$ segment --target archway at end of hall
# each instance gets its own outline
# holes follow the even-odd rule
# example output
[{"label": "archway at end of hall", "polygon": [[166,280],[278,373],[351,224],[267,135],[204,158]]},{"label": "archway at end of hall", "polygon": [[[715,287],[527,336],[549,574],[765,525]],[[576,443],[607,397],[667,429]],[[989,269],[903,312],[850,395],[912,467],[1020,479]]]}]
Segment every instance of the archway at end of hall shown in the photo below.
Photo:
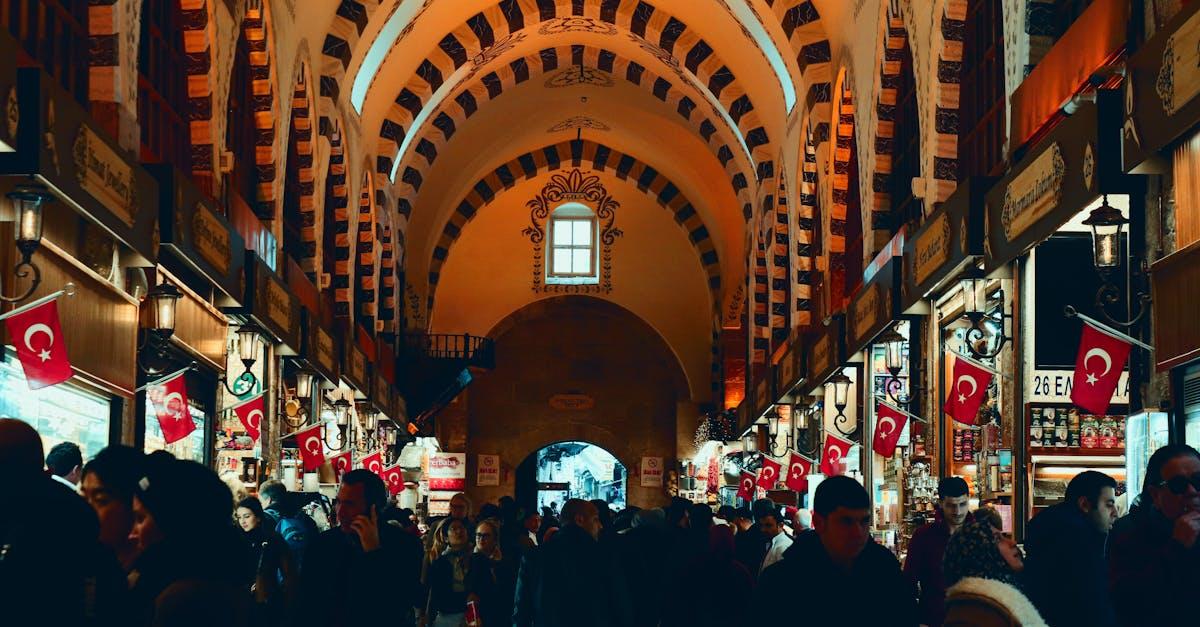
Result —
[{"label": "archway at end of hall", "polygon": [[515,495],[518,504],[524,508],[536,507],[540,513],[543,507],[550,507],[556,515],[567,499],[604,500],[614,512],[624,509],[627,503],[627,469],[611,452],[599,446],[584,441],[565,441],[548,445],[529,454],[517,468]]}]

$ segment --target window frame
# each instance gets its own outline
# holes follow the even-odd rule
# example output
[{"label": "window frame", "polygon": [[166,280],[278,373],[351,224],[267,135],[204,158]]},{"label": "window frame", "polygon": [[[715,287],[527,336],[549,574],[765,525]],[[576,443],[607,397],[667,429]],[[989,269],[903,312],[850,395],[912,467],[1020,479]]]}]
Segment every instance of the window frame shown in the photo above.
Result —
[{"label": "window frame", "polygon": [[[561,205],[552,212],[547,223],[548,237],[548,252],[546,262],[546,278],[548,282],[589,283],[598,283],[600,276],[598,260],[599,236],[597,215],[591,208],[580,203],[568,203]],[[575,251],[582,250],[589,250],[589,272],[558,272],[555,263],[555,252],[560,249]],[[588,223],[590,230],[590,240],[586,246],[573,244],[563,245],[556,243],[557,224],[564,223]],[[572,255],[572,269],[574,269],[574,255]]]}]

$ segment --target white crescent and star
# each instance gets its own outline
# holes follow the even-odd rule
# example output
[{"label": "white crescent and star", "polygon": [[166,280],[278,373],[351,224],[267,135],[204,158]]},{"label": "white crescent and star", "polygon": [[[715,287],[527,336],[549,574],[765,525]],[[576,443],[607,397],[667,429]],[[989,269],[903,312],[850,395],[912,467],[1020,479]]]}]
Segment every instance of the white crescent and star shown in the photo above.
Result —
[{"label": "white crescent and star", "polygon": [[[973,376],[964,374],[958,378],[955,385],[955,389],[959,392],[958,401],[960,402],[965,402],[966,398],[975,395],[978,390],[977,382]],[[961,386],[964,381],[969,382],[971,388],[971,392],[964,394],[962,391]]]},{"label": "white crescent and star", "polygon": [[[24,335],[24,342],[29,352],[36,352],[40,360],[44,363],[50,359],[50,354],[49,349],[53,346],[55,339],[54,333],[50,327],[43,323],[36,323],[27,328]],[[33,348],[32,343],[33,337],[39,334],[43,334],[47,336],[48,340],[46,346],[39,351]]]},{"label": "white crescent and star", "polygon": [[[163,407],[167,412],[176,415],[177,418],[183,413],[184,401],[181,393],[177,392],[173,392],[166,395],[163,399]],[[180,404],[180,411],[177,412],[170,407],[173,400]]]},{"label": "white crescent and star", "polygon": [[830,444],[827,448],[827,456],[829,463],[837,463],[841,461],[843,455],[841,450],[834,444]]},{"label": "white crescent and star", "polygon": [[1105,366],[1104,371],[1097,376],[1089,370],[1086,379],[1087,383],[1091,385],[1095,385],[1099,379],[1105,376],[1110,372],[1112,365],[1112,359],[1108,352],[1098,346],[1087,351],[1084,356],[1083,363],[1084,368],[1087,369],[1089,360],[1093,357],[1098,357],[1103,360]]},{"label": "white crescent and star", "polygon": [[754,486],[754,480],[752,477],[748,477],[743,480],[742,485],[743,489],[748,492],[753,490]]},{"label": "white crescent and star", "polygon": [[775,469],[770,466],[764,466],[762,471],[764,478],[769,479],[775,475]]},{"label": "white crescent and star", "polygon": [[[895,432],[896,426],[895,420],[890,416],[881,416],[879,420],[879,433],[881,436],[886,438],[891,436],[891,434]],[[890,424],[890,428],[885,431],[883,427]]]},{"label": "white crescent and star", "polygon": [[792,479],[798,479],[802,478],[805,474],[805,470],[803,464],[800,462],[796,462],[791,465],[790,470]]},{"label": "white crescent and star", "polygon": [[314,436],[307,439],[304,444],[304,449],[310,453],[317,454],[321,453],[320,439]]},{"label": "white crescent and star", "polygon": [[[247,425],[256,430],[260,428],[261,420],[263,416],[263,411],[259,409],[253,409],[247,416]],[[257,419],[254,417],[257,416]]]}]

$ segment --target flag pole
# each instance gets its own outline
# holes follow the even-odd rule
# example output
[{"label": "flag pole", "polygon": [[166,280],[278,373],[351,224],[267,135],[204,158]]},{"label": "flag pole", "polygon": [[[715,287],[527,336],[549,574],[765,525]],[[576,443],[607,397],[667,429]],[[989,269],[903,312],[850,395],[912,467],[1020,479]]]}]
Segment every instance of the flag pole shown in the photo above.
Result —
[{"label": "flag pole", "polygon": [[816,463],[817,460],[809,457],[802,454],[798,451],[794,449],[789,449],[791,453],[811,463]]},{"label": "flag pole", "polygon": [[944,352],[951,354],[957,359],[961,359],[979,368],[998,376],[1004,377],[1009,380],[1013,379],[1012,375],[1000,371],[977,360],[965,355],[955,352],[948,348],[944,348]]},{"label": "flag pole", "polygon": [[1147,344],[1127,334],[1117,330],[1097,320],[1077,311],[1073,306],[1067,305],[1064,309],[1064,315],[1069,318],[1073,317],[1078,318],[1087,324],[1099,331],[1114,338],[1140,347],[1151,352],[1155,350],[1153,346]]},{"label": "flag pole", "polygon": [[296,431],[284,435],[277,438],[277,440],[281,441],[310,429],[321,426],[320,424],[313,424],[315,425],[310,425]]},{"label": "flag pole", "polygon": [[67,282],[63,288],[45,296],[20,306],[0,315],[0,321],[25,312],[40,306],[48,302],[55,300],[63,295],[74,296],[76,292],[76,288],[73,282]]},{"label": "flag pole", "polygon": [[222,409],[221,412],[226,412],[234,410],[242,406],[257,400],[263,396],[266,392],[260,392],[260,394],[254,396],[248,399],[241,401],[229,406]]},{"label": "flag pole", "polygon": [[904,410],[886,401],[885,396],[877,395],[875,398],[880,404],[894,411],[902,414],[912,419],[923,423],[928,424],[929,421],[914,414]]},{"label": "flag pole", "polygon": [[197,367],[197,363],[193,361],[188,366],[161,377],[153,381],[147,383],[133,390],[135,394],[149,388],[160,384]]}]

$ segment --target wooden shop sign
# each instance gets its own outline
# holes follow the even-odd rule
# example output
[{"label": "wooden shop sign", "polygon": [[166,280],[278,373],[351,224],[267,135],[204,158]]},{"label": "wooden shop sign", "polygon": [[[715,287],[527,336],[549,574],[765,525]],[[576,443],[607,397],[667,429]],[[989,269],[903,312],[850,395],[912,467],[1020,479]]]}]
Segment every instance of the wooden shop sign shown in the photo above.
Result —
[{"label": "wooden shop sign", "polygon": [[332,335],[320,326],[320,322],[312,316],[307,318],[308,324],[308,334],[306,348],[306,356],[311,365],[327,380],[331,383],[336,383],[338,379],[338,359]]},{"label": "wooden shop sign", "polygon": [[899,271],[902,261],[901,257],[892,257],[873,275],[869,281],[850,303],[848,320],[847,341],[847,353],[854,353],[862,350],[893,321],[893,313],[896,309],[896,300],[899,294]]},{"label": "wooden shop sign", "polygon": [[914,239],[913,261],[914,277],[917,284],[923,283],[938,269],[945,265],[950,256],[952,242],[951,221],[949,216],[943,212],[929,220],[928,227]]},{"label": "wooden shop sign", "polygon": [[595,401],[592,397],[581,394],[558,394],[549,398],[549,406],[553,409],[563,411],[585,411],[595,408]]},{"label": "wooden shop sign", "polygon": [[1139,171],[1146,161],[1191,131],[1200,121],[1200,42],[1200,3],[1186,3],[1176,16],[1140,47],[1127,63],[1127,75],[1123,94],[1125,106],[1122,139],[1125,171]]},{"label": "wooden shop sign", "polygon": [[1065,167],[1061,146],[1055,141],[1006,185],[1002,213],[1002,223],[1005,235],[1010,240],[1022,234],[1031,226],[1043,218],[1061,202]]},{"label": "wooden shop sign", "polygon": [[77,179],[80,186],[128,226],[132,226],[134,222],[135,208],[134,185],[132,167],[126,162],[95,133],[87,125],[81,125],[74,143],[73,150]]},{"label": "wooden shop sign", "polygon": [[901,276],[898,312],[910,314],[927,313],[928,307],[914,307],[927,296],[944,287],[946,283],[956,278],[968,261],[984,253],[985,194],[997,179],[993,177],[971,177],[961,182],[950,196],[904,244],[904,269]]},{"label": "wooden shop sign", "polygon": [[283,282],[257,255],[254,251],[245,251],[246,274],[248,278],[246,288],[246,300],[252,306],[245,310],[233,310],[232,313],[250,314],[282,343],[275,348],[283,355],[298,355],[301,345],[300,306],[295,296],[290,293]]}]

